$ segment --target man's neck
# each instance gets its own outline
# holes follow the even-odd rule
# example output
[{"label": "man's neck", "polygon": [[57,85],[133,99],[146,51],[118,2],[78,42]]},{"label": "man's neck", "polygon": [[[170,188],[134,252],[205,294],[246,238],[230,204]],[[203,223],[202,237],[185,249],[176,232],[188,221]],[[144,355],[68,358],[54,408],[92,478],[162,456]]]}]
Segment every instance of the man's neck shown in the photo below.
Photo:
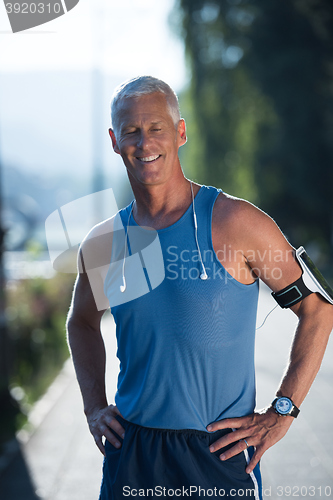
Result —
[{"label": "man's neck", "polygon": [[[151,186],[136,186],[132,184],[132,188],[135,196],[136,202],[133,211],[133,217],[139,225],[160,229],[167,227],[173,224],[182,217],[192,202],[191,186],[191,182],[183,176],[179,181],[170,183],[171,185],[164,184]],[[198,192],[199,186],[193,185],[194,195]]]}]

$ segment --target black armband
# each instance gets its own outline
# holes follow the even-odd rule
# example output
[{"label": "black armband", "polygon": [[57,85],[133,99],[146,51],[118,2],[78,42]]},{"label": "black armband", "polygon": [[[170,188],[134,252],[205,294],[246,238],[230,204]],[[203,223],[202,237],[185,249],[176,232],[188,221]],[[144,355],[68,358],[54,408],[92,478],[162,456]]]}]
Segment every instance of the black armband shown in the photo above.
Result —
[{"label": "black armband", "polygon": [[274,298],[282,308],[287,308],[294,305],[312,293],[318,293],[327,301],[333,305],[333,291],[332,289],[308,255],[303,247],[299,247],[296,251],[296,258],[302,269],[303,273],[299,279],[278,292],[273,292],[272,295]]},{"label": "black armband", "polygon": [[303,274],[299,279],[294,282],[283,289],[277,292],[272,292],[271,296],[272,295],[279,305],[283,308],[288,308],[296,304],[304,298],[309,295],[313,292],[306,287],[303,280]]}]

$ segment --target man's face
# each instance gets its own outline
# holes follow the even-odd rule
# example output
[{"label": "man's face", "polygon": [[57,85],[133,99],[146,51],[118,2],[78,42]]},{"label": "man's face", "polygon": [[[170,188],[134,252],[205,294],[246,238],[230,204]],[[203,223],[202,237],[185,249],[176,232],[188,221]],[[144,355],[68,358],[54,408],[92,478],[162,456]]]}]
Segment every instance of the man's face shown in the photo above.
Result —
[{"label": "man's face", "polygon": [[132,183],[144,185],[154,185],[161,184],[171,179],[181,168],[178,159],[178,148],[186,142],[185,122],[181,119],[176,128],[170,113],[165,95],[161,93],[155,93],[135,98],[128,98],[123,100],[118,110],[118,129],[117,138],[110,129],[110,134],[115,152],[121,155]]}]

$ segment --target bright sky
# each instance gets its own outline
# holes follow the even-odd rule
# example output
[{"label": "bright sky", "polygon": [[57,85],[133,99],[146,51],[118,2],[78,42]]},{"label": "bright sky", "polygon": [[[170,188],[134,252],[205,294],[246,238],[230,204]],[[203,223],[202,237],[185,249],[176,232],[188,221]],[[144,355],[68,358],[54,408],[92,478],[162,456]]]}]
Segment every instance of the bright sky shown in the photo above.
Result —
[{"label": "bright sky", "polygon": [[[169,29],[168,18],[174,6],[174,0],[82,0],[66,14],[50,22],[32,29],[12,34],[4,3],[0,0],[0,151],[3,164],[16,166],[25,171],[45,176],[61,172],[79,172],[91,177],[91,170],[96,162],[93,151],[98,151],[105,170],[116,175],[126,175],[121,161],[111,150],[107,130],[110,125],[109,102],[113,89],[126,79],[142,74],[149,74],[165,80],[179,93],[187,82],[183,41]],[[95,95],[90,92],[88,77],[96,66],[102,70],[101,80],[104,86],[102,94],[103,102],[96,104]],[[101,144],[94,148],[91,121],[101,140]],[[179,24],[179,14],[173,13],[172,24]],[[90,113],[93,108],[102,109],[97,117]],[[80,87],[80,76],[83,71],[86,76]],[[66,79],[68,71],[71,76]]]},{"label": "bright sky", "polygon": [[173,0],[80,0],[77,6],[63,16],[48,23],[24,32],[12,34],[3,2],[0,2],[0,72],[66,69],[89,69],[96,63],[106,71],[123,80],[136,74],[149,73],[167,80],[176,90],[180,90],[186,80],[183,43],[170,31],[167,20],[174,3]]}]

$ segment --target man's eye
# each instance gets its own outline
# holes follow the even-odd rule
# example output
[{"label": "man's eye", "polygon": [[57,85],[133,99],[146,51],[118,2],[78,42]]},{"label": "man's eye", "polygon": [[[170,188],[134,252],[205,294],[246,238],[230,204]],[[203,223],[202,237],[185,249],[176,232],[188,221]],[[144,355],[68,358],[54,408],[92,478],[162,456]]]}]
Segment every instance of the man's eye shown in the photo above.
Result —
[{"label": "man's eye", "polygon": [[159,128],[155,128],[151,130],[155,131],[161,131],[161,129]]}]

